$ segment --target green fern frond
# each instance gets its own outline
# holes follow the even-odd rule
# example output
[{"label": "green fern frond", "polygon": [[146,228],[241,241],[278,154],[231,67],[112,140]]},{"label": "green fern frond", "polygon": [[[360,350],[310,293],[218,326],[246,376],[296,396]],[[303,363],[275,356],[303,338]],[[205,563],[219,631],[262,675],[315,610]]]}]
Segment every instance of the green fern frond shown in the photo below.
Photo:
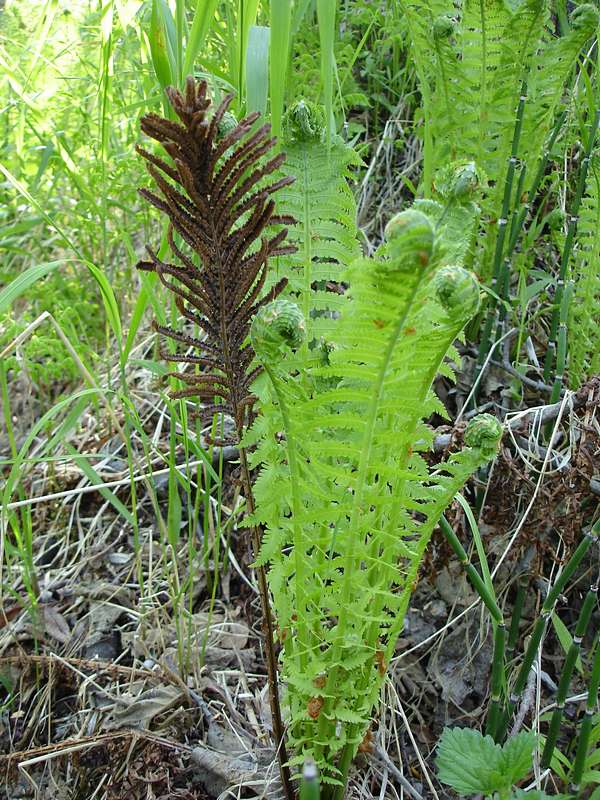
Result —
[{"label": "green fern frond", "polygon": [[579,246],[572,274],[572,279],[575,285],[570,307],[569,330],[573,332],[569,342],[569,379],[571,388],[576,389],[588,378],[600,372],[600,334],[598,328],[598,310],[600,302],[600,157],[597,153],[590,165],[585,193],[580,209],[578,228],[578,236]]},{"label": "green fern frond", "polygon": [[[442,266],[444,229],[414,208],[393,217],[386,229],[385,258],[356,260],[342,277],[349,287],[339,318],[332,320],[327,364],[316,364],[312,356],[271,347],[263,364],[273,384],[273,392],[264,395],[264,413],[272,418],[257,437],[256,464],[263,468],[256,485],[257,515],[267,528],[261,561],[271,563],[270,579],[283,649],[283,672],[289,688],[290,736],[295,748],[316,761],[322,774],[330,781],[339,780],[338,752],[354,753],[369,724],[384,670],[383,661],[399,629],[399,614],[410,577],[439,515],[473,469],[489,456],[466,450],[433,475],[421,453],[431,445],[432,435],[422,420],[440,407],[430,388],[455,338],[479,304],[479,288],[473,276],[460,267]],[[253,344],[274,338],[260,327],[286,315],[281,328],[291,342],[287,322],[294,318],[299,330],[303,324],[294,312],[266,306],[252,325]]]},{"label": "green fern frond", "polygon": [[[556,38],[544,32],[531,64],[528,83],[528,101],[525,108],[523,127],[521,158],[531,161],[538,158],[555,116],[557,108],[562,99],[566,83],[586,43],[595,35],[598,25],[598,13],[595,7],[590,4],[583,4],[574,11],[571,17],[571,28],[566,35]],[[535,171],[531,170],[531,180]]]},{"label": "green fern frond", "polygon": [[282,170],[284,174],[294,176],[295,181],[281,193],[281,204],[298,222],[291,232],[290,239],[297,248],[297,253],[279,260],[275,278],[282,276],[288,277],[287,293],[296,301],[303,312],[307,326],[307,345],[327,338],[332,319],[338,313],[343,302],[343,296],[336,291],[343,272],[360,253],[356,223],[356,205],[349,183],[352,179],[352,168],[362,163],[356,153],[339,138],[335,138],[329,148],[324,141],[324,114],[320,108],[306,101],[298,101],[288,112],[285,119],[285,144],[286,160]]}]

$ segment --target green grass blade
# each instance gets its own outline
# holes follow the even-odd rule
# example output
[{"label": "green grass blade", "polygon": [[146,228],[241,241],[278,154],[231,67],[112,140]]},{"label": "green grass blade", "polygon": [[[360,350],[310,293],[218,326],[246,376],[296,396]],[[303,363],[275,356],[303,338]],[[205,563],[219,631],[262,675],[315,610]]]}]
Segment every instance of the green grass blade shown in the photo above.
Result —
[{"label": "green grass blade", "polygon": [[331,141],[333,125],[333,78],[335,70],[335,57],[334,53],[336,6],[335,0],[318,0],[317,9],[321,50],[321,82],[323,90],[327,127],[327,140],[328,146]]},{"label": "green grass blade", "polygon": [[148,36],[152,61],[156,76],[162,88],[173,84],[176,71],[175,59],[169,40],[167,22],[167,17],[170,13],[169,9],[159,0],[153,0],[150,25]]},{"label": "green grass blade", "polygon": [[91,465],[86,457],[82,456],[69,442],[64,442],[65,447],[72,457],[75,463],[87,478],[91,485],[98,486],[98,491],[115,509],[129,524],[133,525],[134,521],[133,516],[119,498],[109,489],[103,486],[104,480]]},{"label": "green grass blade", "polygon": [[96,282],[100,290],[108,322],[120,346],[122,339],[122,329],[119,308],[111,285],[104,273],[97,267],[89,261],[84,261],[86,266]]},{"label": "green grass blade", "polygon": [[238,80],[239,93],[241,102],[245,94],[246,88],[246,69],[249,35],[251,28],[255,25],[258,11],[258,0],[240,0],[239,5],[238,19],[237,40],[238,53],[237,60],[239,73]]},{"label": "green grass blade", "polygon": [[462,495],[457,494],[456,498],[462,507],[469,523],[473,536],[481,567],[482,576],[486,587],[492,597],[496,600],[496,597],[492,579],[484,547],[477,522],[468,503]]},{"label": "green grass blade", "polygon": [[183,85],[183,45],[185,34],[186,25],[185,12],[185,0],[176,0],[175,23],[176,32],[175,47],[175,57],[177,82],[180,87]]},{"label": "green grass blade", "polygon": [[250,29],[246,54],[246,108],[247,112],[259,111],[263,116],[266,111],[269,83],[268,65],[269,57],[270,29],[265,26],[252,26]]},{"label": "green grass blade", "polygon": [[272,128],[274,135],[280,137],[281,131],[285,97],[286,79],[288,66],[292,9],[289,0],[271,0],[271,35],[270,58],[270,89]]},{"label": "green grass blade", "polygon": [[0,314],[6,312],[15,300],[39,280],[52,272],[67,261],[67,259],[63,259],[32,266],[19,275],[6,286],[0,293]]},{"label": "green grass blade", "polygon": [[203,47],[211,25],[214,19],[216,10],[218,4],[218,0],[197,0],[196,7],[188,40],[186,44],[183,71],[183,77],[193,73],[195,62],[200,51]]}]

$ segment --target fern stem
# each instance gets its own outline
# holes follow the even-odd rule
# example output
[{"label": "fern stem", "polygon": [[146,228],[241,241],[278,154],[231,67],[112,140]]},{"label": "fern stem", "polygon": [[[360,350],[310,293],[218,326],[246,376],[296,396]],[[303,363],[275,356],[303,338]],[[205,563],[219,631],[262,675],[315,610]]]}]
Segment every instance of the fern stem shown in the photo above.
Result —
[{"label": "fern stem", "polygon": [[595,114],[579,172],[576,189],[576,193],[572,204],[567,231],[562,254],[556,291],[555,302],[552,316],[549,342],[544,365],[544,381],[548,382],[556,358],[556,372],[554,380],[552,397],[556,398],[560,395],[563,379],[563,372],[566,365],[566,320],[571,292],[565,292],[565,283],[577,228],[579,211],[586,183],[588,170],[600,119],[600,108]]},{"label": "fern stem", "polygon": [[598,586],[592,586],[588,591],[582,606],[572,642],[567,653],[559,682],[556,700],[556,707],[553,712],[541,760],[542,769],[549,767],[562,721],[565,703],[570,684],[577,660],[580,654],[582,640],[587,630],[593,608],[597,600]]},{"label": "fern stem", "polygon": [[[396,345],[401,334],[425,274],[425,270],[419,270],[403,310],[391,334],[374,383],[368,410],[365,431],[360,456],[350,521],[347,549],[344,557],[342,595],[336,636],[333,643],[331,661],[333,666],[328,677],[325,692],[326,696],[325,707],[319,717],[319,739],[323,740],[328,726],[332,723],[328,718],[331,714],[342,649],[348,623],[349,611],[352,606],[351,598],[353,586],[353,578],[356,568],[356,544],[359,533],[359,522],[362,511],[373,438],[376,426],[378,410],[384,383]],[[341,775],[342,785],[342,797],[347,777],[347,773],[354,752],[346,746],[342,758],[343,771]],[[334,800],[340,797],[336,792]]]}]

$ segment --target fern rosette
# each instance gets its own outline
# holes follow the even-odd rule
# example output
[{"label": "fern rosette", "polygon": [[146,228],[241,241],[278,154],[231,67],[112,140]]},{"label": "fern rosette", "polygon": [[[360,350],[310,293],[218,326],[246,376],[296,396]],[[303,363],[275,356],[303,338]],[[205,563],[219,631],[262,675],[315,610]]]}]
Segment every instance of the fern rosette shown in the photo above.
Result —
[{"label": "fern rosette", "polygon": [[298,347],[303,320],[292,303],[279,299],[259,310],[252,324],[252,340],[273,386],[259,391],[262,408],[268,420],[257,422],[253,463],[260,471],[256,484],[257,516],[265,530],[259,563],[270,564],[269,577],[281,635],[284,680],[288,685],[289,735],[299,761],[311,756],[318,764],[325,786],[341,781],[371,722],[388,661],[392,658],[425,549],[441,514],[469,477],[491,454],[493,435],[480,433],[478,444],[453,455],[432,474],[422,454],[431,444],[432,433],[423,421],[434,413],[446,413],[430,388],[437,373],[452,375],[447,356],[455,359],[452,344],[478,305],[479,287],[473,275],[460,267],[440,267],[441,239],[430,216],[413,207],[395,215],[386,228],[387,242],[379,259],[356,259],[343,275],[347,288],[337,317],[331,319],[327,359],[315,358],[315,350],[300,345],[291,370],[271,368],[288,344]]}]

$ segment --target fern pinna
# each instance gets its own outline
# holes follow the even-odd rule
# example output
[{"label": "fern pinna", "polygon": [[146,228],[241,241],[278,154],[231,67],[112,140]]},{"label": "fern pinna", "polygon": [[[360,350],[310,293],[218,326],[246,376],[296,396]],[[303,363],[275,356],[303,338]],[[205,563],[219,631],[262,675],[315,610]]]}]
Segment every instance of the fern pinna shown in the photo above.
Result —
[{"label": "fern pinna", "polygon": [[348,182],[351,177],[351,167],[360,165],[361,161],[351,147],[335,136],[328,146],[325,142],[325,114],[323,108],[303,99],[291,105],[284,118],[284,147],[287,159],[282,167],[282,174],[293,176],[295,182],[283,188],[280,194],[281,207],[294,216],[298,223],[290,232],[288,240],[296,245],[296,252],[277,261],[272,272],[275,280],[279,272],[289,280],[286,292],[302,309],[307,326],[306,346],[327,341],[329,327],[345,298],[339,290],[341,275],[353,260],[360,255],[356,222],[356,203]]},{"label": "fern pinna", "polygon": [[569,330],[574,334],[569,339],[569,380],[572,388],[576,389],[586,380],[600,372],[600,336],[598,328],[598,311],[600,300],[600,155],[596,153],[591,160],[584,197],[580,208],[578,226],[578,236],[579,248],[576,252],[571,277],[574,287],[570,308]]},{"label": "fern pinna", "polygon": [[331,327],[328,363],[317,365],[301,356],[306,327],[301,310],[283,297],[260,309],[251,326],[252,343],[269,377],[272,389],[260,388],[262,414],[247,437],[258,445],[253,457],[261,472],[255,484],[256,520],[267,528],[259,562],[270,565],[269,578],[276,610],[290,718],[290,738],[300,760],[310,756],[319,764],[329,797],[340,798],[349,765],[370,725],[386,666],[392,656],[425,547],[441,513],[474,470],[494,454],[501,426],[491,417],[476,418],[467,431],[465,449],[431,471],[422,454],[432,443],[432,433],[422,419],[443,409],[430,390],[437,371],[451,372],[444,359],[458,333],[479,306],[479,288],[474,276],[461,267],[442,265],[445,243],[426,214],[411,208],[389,222],[385,257],[356,260],[343,277],[350,287],[339,318]]},{"label": "fern pinna", "polygon": [[[211,115],[206,83],[188,77],[184,93],[169,87],[167,95],[180,123],[150,113],[141,119],[142,131],[161,144],[173,163],[138,147],[159,192],[142,189],[141,194],[168,217],[168,243],[177,263],[165,262],[149,248],[150,260],[139,262],[138,268],[155,272],[164,286],[175,295],[175,303],[183,322],[182,329],[156,325],[158,332],[184,349],[162,354],[168,362],[184,365],[183,370],[170,373],[185,385],[171,396],[201,400],[201,417],[210,419],[216,412],[230,416],[234,422],[234,440],[238,444],[249,420],[253,419],[255,398],[250,387],[261,370],[248,343],[250,320],[266,304],[276,298],[286,285],[285,277],[264,292],[269,258],[293,253],[294,245],[286,244],[287,224],[295,223],[291,216],[276,214],[272,194],[293,182],[293,177],[277,175],[286,157],[282,154],[266,158],[275,145],[269,125],[257,126],[258,113],[251,114],[237,124],[225,116],[232,97],[228,96]],[[262,605],[273,724],[287,797],[291,796],[277,687],[277,668],[265,570],[260,567],[258,577]],[[240,446],[240,467],[247,507],[252,511],[253,501],[245,450]],[[253,528],[253,545],[257,553],[260,545],[260,530]]]},{"label": "fern pinna", "polygon": [[[484,194],[482,207],[486,217],[495,222],[503,219],[502,210],[507,176],[512,170],[519,180],[510,185],[509,211],[519,203],[519,197],[533,185],[544,146],[577,59],[586,43],[596,34],[599,14],[592,4],[582,4],[573,11],[568,32],[557,37],[552,29],[551,5],[548,0],[521,0],[513,4],[500,0],[400,0],[407,24],[424,104],[425,132],[423,191],[428,198],[434,190],[433,178],[437,169],[450,160],[472,160],[488,179],[488,190]],[[491,276],[498,226],[488,224],[477,273],[487,279]],[[522,98],[521,119],[517,115]]]}]

